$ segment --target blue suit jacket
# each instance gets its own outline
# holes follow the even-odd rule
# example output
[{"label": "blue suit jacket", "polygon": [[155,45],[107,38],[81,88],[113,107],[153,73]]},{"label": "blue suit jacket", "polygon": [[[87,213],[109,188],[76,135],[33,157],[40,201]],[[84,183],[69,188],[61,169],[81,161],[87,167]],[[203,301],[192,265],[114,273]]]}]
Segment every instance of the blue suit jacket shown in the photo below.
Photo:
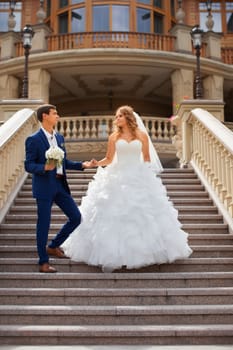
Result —
[{"label": "blue suit jacket", "polygon": [[[46,161],[45,153],[50,147],[49,143],[42,129],[41,129],[35,133],[27,138],[25,144],[26,151],[25,168],[26,171],[32,174],[32,185],[33,197],[40,199],[51,199],[56,192],[56,168],[51,171],[45,171],[44,168]],[[64,137],[60,134],[56,134],[56,138],[58,146],[64,151],[63,169],[64,179],[64,187],[69,194],[70,192],[66,179],[66,169],[73,170],[82,170],[82,162],[77,162],[71,161],[66,158],[66,152],[64,146]]]}]

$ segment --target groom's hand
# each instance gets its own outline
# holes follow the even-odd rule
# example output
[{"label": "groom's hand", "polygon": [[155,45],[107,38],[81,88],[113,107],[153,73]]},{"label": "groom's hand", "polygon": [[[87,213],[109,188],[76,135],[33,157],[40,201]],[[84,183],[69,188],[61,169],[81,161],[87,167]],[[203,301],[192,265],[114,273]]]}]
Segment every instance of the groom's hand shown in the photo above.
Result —
[{"label": "groom's hand", "polygon": [[46,171],[49,171],[54,170],[56,166],[56,162],[52,160],[50,160],[48,164],[47,162],[44,167],[45,172]]},{"label": "groom's hand", "polygon": [[82,166],[84,169],[96,167],[97,165],[97,161],[94,159],[90,160],[92,161],[86,161],[82,163]]}]

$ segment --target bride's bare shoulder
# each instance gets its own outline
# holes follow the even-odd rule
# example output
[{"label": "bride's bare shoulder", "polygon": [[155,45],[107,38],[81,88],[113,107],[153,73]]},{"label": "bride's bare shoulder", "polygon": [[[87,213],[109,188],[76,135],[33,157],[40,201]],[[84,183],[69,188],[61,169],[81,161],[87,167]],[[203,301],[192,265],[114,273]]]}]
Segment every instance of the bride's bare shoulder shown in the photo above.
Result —
[{"label": "bride's bare shoulder", "polygon": [[113,132],[109,137],[109,141],[116,141],[118,137],[118,133],[117,132]]},{"label": "bride's bare shoulder", "polygon": [[147,139],[147,134],[143,131],[139,129],[137,131],[137,138],[141,139],[139,140],[143,140]]}]

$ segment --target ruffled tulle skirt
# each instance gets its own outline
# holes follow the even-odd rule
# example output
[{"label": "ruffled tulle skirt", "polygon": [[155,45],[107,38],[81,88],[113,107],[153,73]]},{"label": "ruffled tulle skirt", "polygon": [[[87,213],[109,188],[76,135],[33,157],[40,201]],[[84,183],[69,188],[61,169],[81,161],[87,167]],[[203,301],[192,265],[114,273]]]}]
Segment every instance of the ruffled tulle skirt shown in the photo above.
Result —
[{"label": "ruffled tulle skirt", "polygon": [[82,216],[82,223],[69,237],[63,245],[64,251],[72,260],[102,267],[105,270],[111,271],[124,266],[129,269],[154,264],[170,263],[180,258],[187,258],[192,252],[187,242],[188,234],[182,230],[181,224],[178,220],[178,214],[167,196],[166,190],[161,181],[144,162],[130,167],[117,164],[103,168],[99,167],[96,174],[88,187],[87,195],[83,197],[80,209]]}]

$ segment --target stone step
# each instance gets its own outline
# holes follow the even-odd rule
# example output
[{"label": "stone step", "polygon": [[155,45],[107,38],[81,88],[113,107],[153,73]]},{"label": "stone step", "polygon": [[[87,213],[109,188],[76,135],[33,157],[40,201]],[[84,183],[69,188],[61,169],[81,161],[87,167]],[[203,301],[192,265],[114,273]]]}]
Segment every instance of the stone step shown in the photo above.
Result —
[{"label": "stone step", "polygon": [[164,185],[197,185],[202,185],[201,181],[196,177],[197,178],[161,178],[162,181]]},{"label": "stone step", "polygon": [[[176,208],[180,214],[187,214],[192,213],[196,215],[199,214],[204,214],[208,215],[214,214],[218,214],[218,211],[217,207],[213,206],[201,206],[201,209],[199,205],[195,206],[178,205],[174,208]],[[19,206],[13,205],[10,210],[9,214],[7,215],[15,215],[30,214],[28,215],[36,214],[36,205],[29,205]],[[63,215],[62,211],[58,207],[54,206],[52,210],[53,215],[59,214]]]},{"label": "stone step", "polygon": [[130,272],[100,273],[66,273],[60,272],[52,274],[42,274],[38,272],[13,272],[15,273],[0,272],[0,282],[1,288],[42,288],[83,288],[139,288],[144,288],[146,284],[146,288],[183,288],[228,287],[232,287],[233,283],[233,272],[210,272],[205,271],[201,272],[181,272],[165,273],[161,272],[155,273],[134,273]]},{"label": "stone step", "polygon": [[[196,223],[208,223],[208,222],[213,224],[218,223],[223,223],[223,219],[222,215],[218,214],[185,214],[181,214],[181,212],[178,218],[184,224],[189,223],[187,224]],[[17,223],[21,224],[22,222],[27,225],[28,223],[32,224],[36,222],[37,218],[36,212],[35,214],[30,214],[26,212],[23,214],[16,214],[12,215],[12,213],[6,215],[4,222],[5,224],[17,222]],[[62,223],[66,220],[66,216],[63,213],[55,214],[53,212],[52,221],[58,223]]]},{"label": "stone step", "polygon": [[186,344],[193,345],[202,345],[233,344],[233,325],[227,324],[220,324],[216,325],[210,324],[202,325],[147,325],[143,326],[139,325],[85,325],[81,326],[77,325],[27,325],[15,324],[17,325],[1,325],[0,329],[1,345],[15,344],[28,345],[91,345],[141,345],[146,345],[182,345]]},{"label": "stone step", "polygon": [[201,214],[199,215],[206,214],[204,215],[218,214],[218,210],[216,206],[195,206],[188,206],[176,205],[175,207],[178,211],[178,213],[182,215],[185,214],[195,214],[193,215]]},{"label": "stone step", "polygon": [[[167,264],[153,265],[138,269],[131,269],[130,272],[196,272],[200,271],[201,272],[205,271],[214,272],[229,271],[233,271],[233,258],[229,257],[230,258],[194,258],[192,257],[188,259],[181,259],[176,261],[171,264]],[[38,272],[37,258],[32,258],[26,257],[22,258],[18,258],[0,257],[0,272]],[[73,272],[71,273],[80,272],[78,273],[85,272],[87,273],[92,272],[100,273],[103,271],[99,268],[94,266],[89,266],[85,264],[73,262],[69,259],[61,259],[51,258],[50,261],[53,266],[60,272]],[[121,270],[121,272],[125,272],[125,270]],[[34,255],[36,256],[36,251]]]},{"label": "stone step", "polygon": [[[195,258],[205,257],[208,258],[214,258],[219,257],[223,258],[232,257],[232,244],[226,245],[228,244],[216,245],[205,245],[205,242],[200,245],[190,245],[193,250],[192,257]],[[32,245],[1,245],[0,250],[1,258],[21,258],[19,259],[26,258],[35,258],[37,254],[36,251],[36,244]]]},{"label": "stone step", "polygon": [[[212,234],[213,235],[206,234],[190,233],[189,236],[189,244],[194,245],[203,245],[201,244],[208,245],[226,245],[233,244],[233,236],[228,233]],[[3,246],[11,246],[20,245],[18,246],[27,245],[31,245],[31,246],[35,244],[35,232],[31,233],[17,232],[19,233],[3,233],[3,231],[0,235],[0,245]],[[53,234],[49,234],[49,240],[53,238]]]},{"label": "stone step", "polygon": [[[192,205],[201,206],[212,205],[213,203],[213,201],[209,198],[187,198],[173,197],[171,201],[172,201],[175,206],[178,205],[186,207],[187,206],[194,206]],[[36,203],[34,198],[30,197],[27,198],[17,197],[14,202],[14,205],[21,206],[28,206],[26,205],[34,206],[36,209]],[[80,204],[81,199],[81,195],[79,198],[73,198],[76,200],[77,204]]]},{"label": "stone step", "polygon": [[199,258],[203,258],[203,257],[207,258],[218,257],[226,258],[228,257],[232,258],[232,247],[233,241],[232,244],[228,245],[191,245],[192,251],[193,249],[192,257]]},{"label": "stone step", "polygon": [[[40,345],[75,345],[89,344],[98,345],[107,344],[111,345],[156,344],[176,345],[183,344],[233,344],[233,257],[232,252],[233,238],[216,207],[198,178],[192,169],[166,169],[160,176],[167,189],[167,193],[174,205],[179,211],[179,218],[185,231],[189,232],[189,243],[194,251],[189,259],[178,260],[171,264],[155,265],[133,270],[122,269],[111,273],[103,273],[100,267],[73,262],[69,259],[51,258],[51,262],[59,271],[55,274],[42,274],[38,272],[37,257],[35,241],[36,215],[36,205],[31,193],[31,175],[26,181],[7,216],[4,224],[0,225],[0,318],[0,328],[1,344]],[[68,172],[68,180],[75,200],[80,204],[82,196],[86,194],[87,187],[96,170],[80,172]],[[49,238],[51,238],[65,220],[64,214],[54,206],[52,214],[52,222]]]},{"label": "stone step", "polygon": [[[196,198],[194,199],[201,198],[208,198],[209,196],[208,192],[196,190],[196,191],[187,190],[183,190],[177,191],[177,189],[175,190],[169,190],[167,191],[167,195],[173,200],[174,198],[178,198],[183,197],[181,198],[186,198],[188,197],[189,199]],[[84,196],[86,195],[86,190],[74,190],[73,192],[72,190],[72,195],[75,200],[79,199]],[[31,196],[31,192],[24,191],[20,191],[18,194],[18,198],[21,198],[30,199],[32,195]]]},{"label": "stone step", "polygon": [[188,305],[223,305],[228,304],[232,305],[233,291],[233,287],[195,288],[104,288],[56,288],[30,288],[0,288],[0,301],[1,305],[14,305],[17,300],[17,305],[71,305],[101,305]]},{"label": "stone step", "polygon": [[[215,223],[211,224],[207,223],[199,224],[201,223],[196,223],[188,224],[189,223],[182,225],[182,229],[190,233],[190,234],[194,233],[205,234],[226,234],[228,231],[228,225],[223,223]],[[14,233],[18,232],[31,233],[35,232],[36,228],[36,223],[27,223],[25,226],[25,223],[5,223],[0,225],[0,233],[4,232],[5,233]],[[50,231],[55,233],[57,231],[61,228],[61,225],[56,223],[51,223],[50,230]]]},{"label": "stone step", "polygon": [[[204,186],[200,184],[186,184],[182,183],[178,184],[177,183],[173,184],[167,184],[166,186],[167,192],[172,191],[200,191],[204,190]],[[72,193],[82,191],[86,191],[88,187],[89,180],[84,181],[84,180],[78,182],[78,183],[73,180],[73,182],[69,180],[69,184],[72,191]],[[28,185],[24,185],[19,193],[21,195],[31,195],[32,191],[32,187],[31,184],[26,184]]]},{"label": "stone step", "polygon": [[86,325],[132,325],[178,325],[209,324],[207,325],[215,324],[217,319],[219,324],[233,324],[233,305],[227,304],[225,305],[116,305],[72,305],[72,309],[69,305],[32,305],[28,306],[20,305],[4,305],[0,306],[0,325],[33,325],[44,325],[46,320],[46,325],[77,325],[81,326]]},{"label": "stone step", "polygon": [[185,198],[173,197],[171,200],[173,204],[175,207],[180,206],[186,207],[195,206],[200,206],[198,207],[213,205],[213,201],[209,198]]}]

